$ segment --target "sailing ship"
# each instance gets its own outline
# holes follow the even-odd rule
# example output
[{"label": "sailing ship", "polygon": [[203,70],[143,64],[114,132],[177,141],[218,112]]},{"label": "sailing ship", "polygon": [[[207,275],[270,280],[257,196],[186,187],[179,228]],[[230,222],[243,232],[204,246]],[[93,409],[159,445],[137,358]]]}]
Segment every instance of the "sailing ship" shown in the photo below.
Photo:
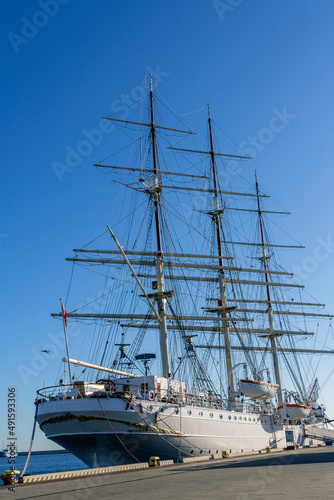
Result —
[{"label": "sailing ship", "polygon": [[[264,210],[263,205],[268,197],[260,188],[258,179],[244,190],[234,190],[222,184],[222,168],[232,162],[249,160],[248,155],[216,151],[209,105],[206,121],[207,147],[179,147],[195,136],[188,127],[173,128],[156,121],[158,97],[150,74],[147,90],[147,120],[131,121],[110,116],[105,118],[120,126],[138,130],[140,160],[132,165],[95,164],[101,171],[111,173],[118,184],[117,205],[118,220],[109,225],[104,235],[105,249],[96,249],[95,242],[74,250],[75,255],[67,259],[77,268],[94,271],[103,281],[103,290],[85,306],[73,307],[61,301],[61,312],[51,314],[63,322],[66,344],[63,378],[55,386],[39,390],[37,398],[37,422],[46,436],[75,455],[91,467],[108,466],[137,461],[148,461],[151,456],[177,461],[183,458],[288,446],[288,442],[304,445],[333,439],[334,433],[328,427],[324,406],[319,403],[319,383],[311,363],[316,355],[333,354],[333,348],[313,349],[304,345],[315,333],[306,329],[306,319],[331,320],[332,316],[323,311],[324,305],[302,297],[302,288],[279,262],[279,251],[301,245],[280,245],[270,241],[269,218],[286,214],[280,210]],[[80,346],[68,341],[67,331],[76,321],[80,326]],[[167,144],[167,151],[174,157],[174,169],[163,165],[164,152],[159,141],[159,133]],[[87,343],[90,358],[79,360],[70,357],[70,348],[84,349]]]}]

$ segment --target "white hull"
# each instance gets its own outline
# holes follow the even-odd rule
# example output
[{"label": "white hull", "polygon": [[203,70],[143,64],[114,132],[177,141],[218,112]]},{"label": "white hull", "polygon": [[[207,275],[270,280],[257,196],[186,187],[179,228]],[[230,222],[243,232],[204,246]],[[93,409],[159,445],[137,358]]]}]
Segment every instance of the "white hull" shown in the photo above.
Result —
[{"label": "white hull", "polygon": [[[63,446],[84,461],[90,467],[106,466],[132,462],[136,459],[146,462],[153,453],[163,459],[172,459],[177,460],[182,457],[212,454],[220,454],[223,450],[238,452],[264,449],[268,446],[273,448],[286,446],[285,430],[294,430],[294,442],[303,445],[303,433],[301,425],[287,426],[275,421],[272,415],[254,413],[250,411],[232,411],[158,402],[143,401],[134,399],[129,408],[125,399],[115,398],[58,400],[40,403],[38,411],[38,422],[48,438]],[[106,415],[107,419],[101,409],[99,400]]]}]

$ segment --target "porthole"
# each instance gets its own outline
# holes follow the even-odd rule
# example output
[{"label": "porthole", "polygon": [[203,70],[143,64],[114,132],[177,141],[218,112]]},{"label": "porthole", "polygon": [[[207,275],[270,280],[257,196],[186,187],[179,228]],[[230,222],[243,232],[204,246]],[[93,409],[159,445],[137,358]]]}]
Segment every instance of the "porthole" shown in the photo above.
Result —
[{"label": "porthole", "polygon": [[191,415],[192,413],[191,409],[190,411],[189,409],[187,412],[188,415]]},{"label": "porthole", "polygon": [[231,420],[231,415],[230,416],[229,414],[228,419]]},{"label": "porthole", "polygon": [[210,418],[214,418],[212,417],[214,416],[212,412],[209,414]]},{"label": "porthole", "polygon": [[247,421],[247,419],[248,418],[244,417],[244,421]]},{"label": "porthole", "polygon": [[200,410],[199,414],[202,418],[203,415],[203,412],[201,411]]},{"label": "porthole", "polygon": [[[223,415],[221,413],[219,416],[220,419],[223,419]],[[218,453],[218,452],[217,451],[217,453]]]},{"label": "porthole", "polygon": [[243,417],[239,416],[239,420],[242,420],[242,418]]},{"label": "porthole", "polygon": [[[179,414],[180,411],[177,407],[175,410],[175,414]],[[162,408],[161,411],[163,411]]]},{"label": "porthole", "polygon": [[233,420],[237,420],[237,416],[232,417],[235,419]]}]

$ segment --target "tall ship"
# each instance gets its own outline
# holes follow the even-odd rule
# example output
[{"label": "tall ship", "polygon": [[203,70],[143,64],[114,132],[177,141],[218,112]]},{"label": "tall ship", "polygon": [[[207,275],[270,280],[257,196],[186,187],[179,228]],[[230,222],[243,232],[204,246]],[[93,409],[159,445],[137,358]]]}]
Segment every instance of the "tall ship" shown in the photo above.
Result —
[{"label": "tall ship", "polygon": [[[187,457],[208,456],[230,452],[271,449],[333,440],[334,433],[319,397],[318,364],[320,357],[334,354],[334,350],[326,346],[324,329],[317,326],[316,331],[308,326],[329,323],[332,317],[320,303],[308,296],[280,260],[281,252],[302,247],[294,241],[277,242],[270,225],[277,218],[288,214],[281,209],[268,208],[269,196],[261,190],[256,172],[251,183],[235,173],[252,158],[236,148],[232,153],[216,144],[217,129],[207,105],[203,126],[194,131],[183,124],[176,127],[159,119],[164,101],[159,97],[150,74],[146,87],[146,97],[141,102],[138,122],[114,115],[105,118],[132,139],[128,147],[120,140],[117,154],[94,165],[112,180],[114,214],[99,227],[99,236],[88,244],[74,250],[72,269],[68,298],[52,316],[63,322],[65,344],[62,373],[54,386],[37,390],[37,422],[46,436],[92,467],[148,461],[151,456],[179,461]],[[90,290],[83,303],[79,292],[84,289],[88,273]],[[129,153],[125,162],[118,161],[125,151]],[[234,189],[232,183],[246,187]]]}]

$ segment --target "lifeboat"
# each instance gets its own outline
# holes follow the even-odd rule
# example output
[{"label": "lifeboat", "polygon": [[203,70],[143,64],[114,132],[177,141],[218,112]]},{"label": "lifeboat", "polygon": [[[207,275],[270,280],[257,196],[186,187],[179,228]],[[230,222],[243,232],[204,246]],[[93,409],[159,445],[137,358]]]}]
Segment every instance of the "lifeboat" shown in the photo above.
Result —
[{"label": "lifeboat", "polygon": [[278,407],[278,411],[279,411],[283,419],[296,420],[301,420],[307,418],[309,415],[311,410],[311,406],[308,406],[297,404],[284,403],[283,405],[279,405]]},{"label": "lifeboat", "polygon": [[253,399],[258,399],[269,400],[274,398],[279,387],[279,384],[274,384],[267,382],[257,381],[246,379],[240,379],[239,384],[240,390],[243,395],[249,397]]}]

